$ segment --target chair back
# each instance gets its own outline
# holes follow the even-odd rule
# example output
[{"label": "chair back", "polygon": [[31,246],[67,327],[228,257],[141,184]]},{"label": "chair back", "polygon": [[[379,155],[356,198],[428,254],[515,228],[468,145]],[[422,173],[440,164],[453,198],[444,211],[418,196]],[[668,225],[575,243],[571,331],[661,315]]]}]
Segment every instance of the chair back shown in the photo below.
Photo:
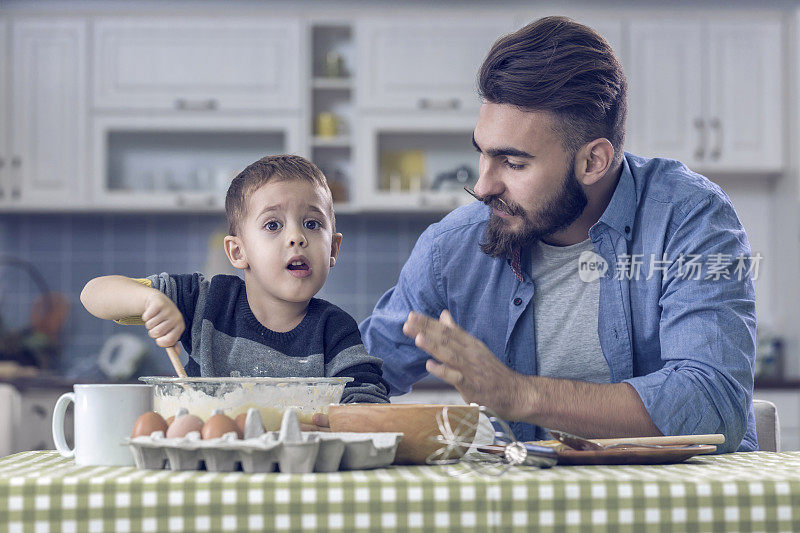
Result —
[{"label": "chair back", "polygon": [[777,409],[774,403],[765,400],[755,399],[753,401],[756,423],[756,427],[759,449],[765,451],[780,451],[780,427]]}]

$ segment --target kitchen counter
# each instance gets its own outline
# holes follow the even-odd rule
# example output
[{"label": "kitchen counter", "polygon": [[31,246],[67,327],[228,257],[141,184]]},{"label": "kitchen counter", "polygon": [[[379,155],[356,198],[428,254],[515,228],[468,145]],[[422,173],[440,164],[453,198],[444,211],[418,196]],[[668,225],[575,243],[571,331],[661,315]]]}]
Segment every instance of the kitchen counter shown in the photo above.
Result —
[{"label": "kitchen counter", "polygon": [[[12,385],[21,392],[30,389],[48,389],[71,390],[75,384],[88,383],[123,383],[121,382],[99,379],[83,378],[71,378],[50,374],[43,374],[35,376],[5,377],[0,377],[0,383],[6,383]],[[142,383],[138,381],[130,381],[130,383]]]},{"label": "kitchen counter", "polygon": [[800,390],[800,379],[756,379],[754,386],[755,389],[770,390]]}]

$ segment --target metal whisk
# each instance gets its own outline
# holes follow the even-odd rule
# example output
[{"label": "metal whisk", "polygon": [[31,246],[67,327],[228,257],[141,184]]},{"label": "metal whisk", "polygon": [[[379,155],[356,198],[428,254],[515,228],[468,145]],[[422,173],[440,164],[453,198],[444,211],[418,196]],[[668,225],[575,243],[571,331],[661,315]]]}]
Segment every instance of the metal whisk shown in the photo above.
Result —
[{"label": "metal whisk", "polygon": [[493,438],[491,443],[479,444],[477,436],[481,425],[462,416],[448,414],[448,407],[444,407],[436,416],[440,434],[431,438],[443,445],[426,459],[427,464],[446,465],[460,464],[467,466],[468,470],[448,471],[449,475],[461,475],[473,472],[486,473],[492,475],[501,475],[511,467],[521,465],[548,468],[556,464],[558,460],[557,452],[553,448],[534,445],[517,441],[511,429],[505,421],[498,417],[488,408],[480,405],[479,412],[487,418],[493,429]]}]

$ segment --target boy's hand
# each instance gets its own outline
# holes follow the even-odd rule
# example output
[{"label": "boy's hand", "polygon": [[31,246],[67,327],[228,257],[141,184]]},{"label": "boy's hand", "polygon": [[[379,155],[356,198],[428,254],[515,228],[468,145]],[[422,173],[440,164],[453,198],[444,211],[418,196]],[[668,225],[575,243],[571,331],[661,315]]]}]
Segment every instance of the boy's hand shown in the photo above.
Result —
[{"label": "boy's hand", "polygon": [[175,346],[179,353],[178,341],[185,329],[185,324],[182,316],[176,305],[163,293],[153,290],[152,294],[148,295],[145,302],[145,309],[141,317],[150,336],[155,339],[157,344],[164,348]]}]

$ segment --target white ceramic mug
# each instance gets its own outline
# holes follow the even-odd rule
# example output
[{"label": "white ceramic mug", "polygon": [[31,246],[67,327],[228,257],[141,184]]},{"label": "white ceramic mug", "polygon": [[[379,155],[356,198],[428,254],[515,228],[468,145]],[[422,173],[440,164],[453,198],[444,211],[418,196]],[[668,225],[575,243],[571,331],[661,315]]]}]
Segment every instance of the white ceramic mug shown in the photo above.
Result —
[{"label": "white ceramic mug", "polygon": [[[152,409],[152,386],[144,384],[76,384],[73,393],[63,394],[56,403],[53,416],[52,429],[56,449],[65,457],[74,457],[77,465],[110,465],[129,466],[134,464],[132,453],[124,443],[124,439],[130,436],[134,425],[139,416]],[[69,402],[74,402],[75,448],[69,449],[64,434],[64,422],[66,410]]]}]

